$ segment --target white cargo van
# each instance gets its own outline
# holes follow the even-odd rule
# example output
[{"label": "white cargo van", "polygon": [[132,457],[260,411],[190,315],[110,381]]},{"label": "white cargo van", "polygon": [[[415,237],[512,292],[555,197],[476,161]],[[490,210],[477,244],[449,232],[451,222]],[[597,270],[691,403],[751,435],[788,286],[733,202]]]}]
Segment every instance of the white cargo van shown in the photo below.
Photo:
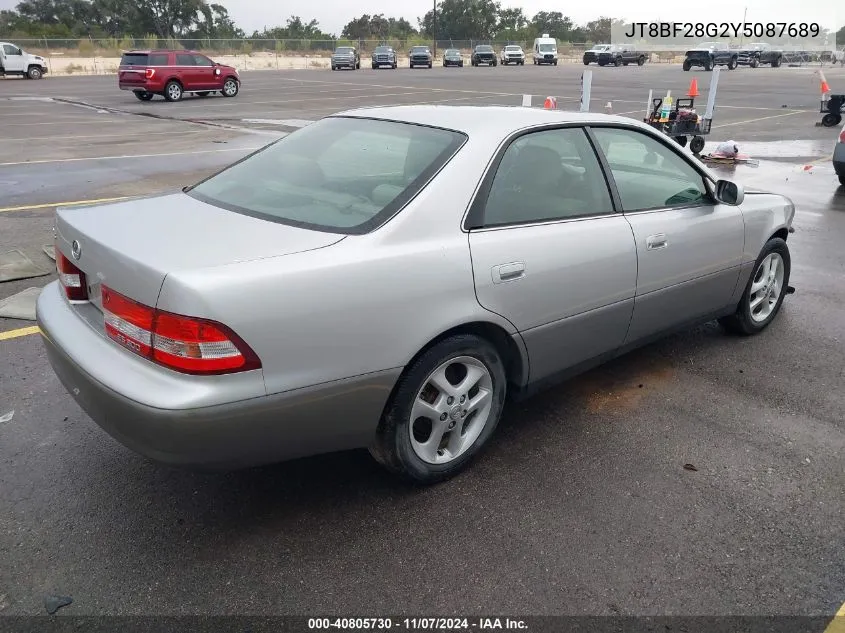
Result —
[{"label": "white cargo van", "polygon": [[13,44],[5,42],[0,42],[0,76],[9,75],[17,75],[31,79],[41,79],[48,71],[46,60],[43,57],[27,53],[17,46]]},{"label": "white cargo van", "polygon": [[550,64],[557,65],[558,61],[557,43],[555,38],[549,37],[549,34],[544,34],[534,40],[533,59],[534,65],[541,64]]}]

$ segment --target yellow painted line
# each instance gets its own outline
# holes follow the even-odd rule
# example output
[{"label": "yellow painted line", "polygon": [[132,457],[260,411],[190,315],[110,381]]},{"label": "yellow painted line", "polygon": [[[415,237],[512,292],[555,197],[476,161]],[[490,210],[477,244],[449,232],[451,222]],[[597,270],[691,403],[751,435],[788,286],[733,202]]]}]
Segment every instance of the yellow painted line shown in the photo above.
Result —
[{"label": "yellow painted line", "polygon": [[713,129],[731,126],[748,124],[762,121],[805,113],[810,111],[793,111],[787,113],[745,120],[727,123],[719,125],[712,125]]},{"label": "yellow painted line", "polygon": [[16,338],[39,333],[41,329],[37,326],[32,326],[3,332],[0,332],[0,341]]},{"label": "yellow painted line", "polygon": [[824,633],[845,633],[845,602],[843,604],[825,629]]},{"label": "yellow painted line", "polygon": [[76,206],[120,201],[129,199],[130,196],[106,198],[50,203],[34,205],[25,205],[21,206],[0,208],[0,213],[9,212],[44,209],[62,206]]}]

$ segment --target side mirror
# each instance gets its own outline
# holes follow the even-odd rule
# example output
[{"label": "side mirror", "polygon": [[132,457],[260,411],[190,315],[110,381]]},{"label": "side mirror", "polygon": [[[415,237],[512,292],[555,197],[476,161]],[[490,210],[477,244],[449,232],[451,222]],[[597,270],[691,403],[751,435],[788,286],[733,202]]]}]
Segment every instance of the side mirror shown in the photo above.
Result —
[{"label": "side mirror", "polygon": [[716,184],[715,196],[719,202],[727,205],[736,206],[742,204],[744,197],[744,188],[740,185],[731,181],[719,179]]}]

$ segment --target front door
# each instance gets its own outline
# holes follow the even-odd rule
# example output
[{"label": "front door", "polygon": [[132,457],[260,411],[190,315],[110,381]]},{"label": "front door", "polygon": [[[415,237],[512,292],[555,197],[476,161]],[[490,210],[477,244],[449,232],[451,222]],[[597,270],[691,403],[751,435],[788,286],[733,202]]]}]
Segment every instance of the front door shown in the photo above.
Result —
[{"label": "front door", "polygon": [[632,322],[627,341],[632,342],[716,312],[728,306],[739,278],[741,258],[744,246],[744,221],[739,207],[719,204],[712,196],[701,172],[669,145],[673,141],[658,139],[645,132],[629,128],[593,127],[592,131],[608,162],[623,211],[633,230],[638,258],[637,294]]},{"label": "front door", "polygon": [[469,239],[477,298],[483,307],[508,319],[521,334],[528,350],[531,382],[617,349],[622,343],[632,315],[637,273],[636,250],[630,225],[620,213],[615,213],[604,174],[583,127],[563,127],[524,134],[510,143],[489,182],[469,216]]},{"label": "front door", "polygon": [[193,68],[194,80],[198,89],[206,88],[219,90],[222,86],[222,81],[219,76],[215,75],[215,67],[213,61],[203,55],[197,54],[193,55],[195,67]]},{"label": "front door", "polygon": [[4,56],[3,65],[5,72],[22,72],[26,70],[22,50],[11,44],[4,44],[3,47]]},{"label": "front door", "polygon": [[198,76],[193,55],[188,53],[177,53],[175,57],[177,69],[177,73],[183,86],[184,91],[194,91],[201,87],[198,82]]}]

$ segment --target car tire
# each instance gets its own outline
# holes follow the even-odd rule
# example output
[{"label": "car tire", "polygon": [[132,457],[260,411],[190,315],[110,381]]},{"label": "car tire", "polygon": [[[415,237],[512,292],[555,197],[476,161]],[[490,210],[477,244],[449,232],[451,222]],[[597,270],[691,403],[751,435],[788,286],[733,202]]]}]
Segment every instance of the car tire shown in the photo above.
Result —
[{"label": "car tire", "polygon": [[752,59],[749,64],[751,68],[757,68],[759,65],[759,61],[756,59]]},{"label": "car tire", "polygon": [[737,69],[738,61],[736,57],[732,57],[729,62],[727,66],[729,70],[733,70]]},{"label": "car tire", "polygon": [[239,92],[239,83],[235,78],[230,77],[225,80],[223,87],[221,91],[222,95],[229,98],[235,97]]},{"label": "car tire", "polygon": [[[791,267],[790,253],[786,242],[780,238],[772,238],[765,244],[756,261],[751,275],[736,310],[733,315],[719,319],[720,324],[729,332],[746,336],[756,334],[764,330],[776,317],[787,294]],[[760,309],[755,316],[758,306]],[[762,292],[764,298],[759,297]],[[752,292],[755,287],[759,288]],[[773,297],[775,291],[777,296]]]},{"label": "car tire", "polygon": [[40,67],[34,66],[30,66],[27,72],[26,77],[32,80],[38,80],[43,77],[43,73]]},{"label": "car tire", "polygon": [[781,58],[776,58],[776,59],[772,61],[771,66],[774,68],[776,68],[780,66],[781,64]]},{"label": "car tire", "polygon": [[[491,342],[474,335],[458,335],[443,340],[421,354],[406,370],[399,380],[381,419],[370,452],[374,458],[387,469],[416,483],[431,484],[444,480],[458,473],[478,454],[492,435],[501,417],[507,390],[507,378],[501,357]],[[463,394],[454,389],[467,377],[469,370],[478,376]],[[440,413],[435,419],[424,417],[428,411]],[[474,408],[462,408],[474,400],[478,401]],[[441,383],[442,389],[434,386],[434,379]],[[434,438],[440,438],[435,447]]]},{"label": "car tire", "polygon": [[134,96],[141,101],[149,101],[153,98],[154,94],[152,92],[144,91],[134,91]]},{"label": "car tire", "polygon": [[700,153],[704,149],[705,143],[704,138],[700,136],[694,136],[690,142],[689,146],[692,153],[696,155]]},{"label": "car tire", "polygon": [[176,102],[182,100],[184,93],[183,88],[179,82],[171,79],[165,86],[164,97],[168,102]]},{"label": "car tire", "polygon": [[683,64],[683,70],[685,71],[689,71],[691,67],[691,65],[689,61],[684,61]]},{"label": "car tire", "polygon": [[821,124],[825,127],[834,127],[838,125],[842,121],[842,117],[840,114],[830,113],[826,113],[822,118]]},{"label": "car tire", "polygon": [[713,67],[713,62],[709,60],[704,62],[704,70],[707,71],[711,71]]},{"label": "car tire", "polygon": [[614,64],[617,68],[618,67],[622,66],[623,62],[624,61],[620,58],[616,58],[618,59],[615,59]]},{"label": "car tire", "polygon": [[637,65],[639,66],[643,66],[645,62],[646,61],[644,56],[639,56],[637,61]]},{"label": "car tire", "polygon": [[688,140],[686,136],[678,136],[674,137],[674,139],[681,147],[685,147],[687,144]]},{"label": "car tire", "polygon": [[553,65],[556,66],[558,65],[558,60],[554,60]]},{"label": "car tire", "polygon": [[842,186],[845,186],[845,174],[843,174],[838,176],[839,181]]}]

